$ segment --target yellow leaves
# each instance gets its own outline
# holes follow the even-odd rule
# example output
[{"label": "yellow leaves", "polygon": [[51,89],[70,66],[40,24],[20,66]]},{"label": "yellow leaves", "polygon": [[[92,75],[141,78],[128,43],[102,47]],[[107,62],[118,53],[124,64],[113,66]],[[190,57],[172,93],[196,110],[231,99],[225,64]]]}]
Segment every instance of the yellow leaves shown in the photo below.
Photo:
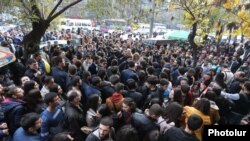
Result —
[{"label": "yellow leaves", "polygon": [[240,2],[240,0],[227,0],[223,5],[223,7],[230,10],[237,6]]},{"label": "yellow leaves", "polygon": [[177,4],[173,3],[170,3],[169,6],[169,10],[175,10],[177,8]]},{"label": "yellow leaves", "polygon": [[232,36],[237,36],[243,34],[245,36],[250,37],[250,31],[249,33],[250,29],[250,23],[248,23],[244,22],[246,23],[242,23],[241,27],[237,29],[232,32]]},{"label": "yellow leaves", "polygon": [[203,19],[202,23],[207,24],[208,24],[210,20],[208,18],[204,18],[206,19]]},{"label": "yellow leaves", "polygon": [[237,14],[239,18],[245,21],[249,20],[250,16],[249,18],[249,13],[245,10],[240,10]]},{"label": "yellow leaves", "polygon": [[250,37],[250,23],[246,23],[246,22],[242,24],[242,31],[245,36]]}]

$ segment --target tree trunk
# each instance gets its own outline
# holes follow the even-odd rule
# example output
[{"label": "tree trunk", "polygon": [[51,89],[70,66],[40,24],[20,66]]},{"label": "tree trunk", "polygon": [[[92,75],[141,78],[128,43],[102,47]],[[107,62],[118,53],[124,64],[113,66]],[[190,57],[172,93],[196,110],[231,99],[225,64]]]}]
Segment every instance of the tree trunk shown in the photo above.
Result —
[{"label": "tree trunk", "polygon": [[197,47],[198,47],[194,41],[195,35],[196,37],[197,25],[199,23],[195,22],[192,26],[192,29],[188,37],[188,40],[190,44],[192,49],[193,49],[193,61],[194,59],[193,67],[196,67],[198,59],[197,56]]},{"label": "tree trunk", "polygon": [[241,37],[241,43],[244,43],[244,34],[242,32]]},{"label": "tree trunk", "polygon": [[32,23],[33,27],[32,31],[28,33],[28,34],[24,36],[23,42],[24,50],[24,59],[27,60],[30,56],[30,55],[35,53],[38,52],[40,48],[39,47],[40,42],[42,37],[46,31],[49,26],[49,22],[45,20],[40,19],[42,20],[39,21],[34,23]]},{"label": "tree trunk", "polygon": [[232,28],[229,29],[229,35],[228,42],[230,45],[232,31]]}]

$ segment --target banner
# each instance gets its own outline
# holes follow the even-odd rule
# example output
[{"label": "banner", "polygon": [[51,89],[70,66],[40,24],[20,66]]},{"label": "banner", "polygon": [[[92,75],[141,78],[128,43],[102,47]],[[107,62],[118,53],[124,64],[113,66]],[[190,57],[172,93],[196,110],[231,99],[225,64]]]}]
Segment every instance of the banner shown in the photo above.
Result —
[{"label": "banner", "polygon": [[11,52],[9,48],[5,47],[1,47],[0,45],[0,67],[2,67],[10,63],[15,61],[16,59],[15,55]]}]

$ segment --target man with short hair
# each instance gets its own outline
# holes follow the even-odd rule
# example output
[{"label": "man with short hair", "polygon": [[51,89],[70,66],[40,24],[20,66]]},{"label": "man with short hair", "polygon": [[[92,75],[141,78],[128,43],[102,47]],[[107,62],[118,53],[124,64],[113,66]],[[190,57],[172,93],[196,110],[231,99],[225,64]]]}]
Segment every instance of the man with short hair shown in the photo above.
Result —
[{"label": "man with short hair", "polygon": [[59,105],[60,99],[57,93],[53,92],[49,92],[51,93],[46,94],[44,98],[45,103],[49,106],[41,113],[42,122],[41,131],[41,141],[46,141],[51,137],[57,133],[61,132],[62,131],[60,127],[61,127],[60,122],[61,124],[64,119],[64,116],[62,108]]},{"label": "man with short hair", "polygon": [[91,133],[88,136],[86,140],[87,141],[99,141],[110,140],[114,140],[114,129],[112,127],[113,125],[113,121],[111,117],[105,117],[101,119],[100,123],[99,128],[95,130]]},{"label": "man with short hair", "polygon": [[21,141],[19,140],[26,141],[40,141],[40,136],[38,132],[37,131],[41,126],[41,119],[39,115],[40,114],[34,113],[27,113],[29,114],[25,114],[21,119],[21,123],[20,121],[21,126],[16,131],[13,136],[13,141]]},{"label": "man with short hair", "polygon": [[201,128],[203,121],[201,117],[195,114],[191,114],[187,120],[185,129],[174,127],[173,127],[166,131],[162,138],[160,139],[163,141],[199,141],[196,136],[195,137],[194,131],[199,130],[197,129]]},{"label": "man with short hair", "polygon": [[136,73],[136,69],[135,62],[131,60],[128,61],[128,67],[130,68],[121,71],[121,82],[125,84],[127,83],[125,82],[129,79],[135,79],[133,80],[138,81],[138,77]]},{"label": "man with short hair", "polygon": [[55,67],[52,68],[52,75],[56,83],[60,85],[62,88],[65,93],[67,89],[67,87],[66,86],[68,78],[68,75],[66,71],[64,71],[65,63],[65,59],[60,56],[56,56],[58,57],[55,57],[54,61],[55,63]]},{"label": "man with short hair", "polygon": [[27,63],[28,69],[26,70],[24,75],[29,77],[31,79],[35,81],[40,84],[41,84],[41,83],[40,79],[42,74],[40,70],[39,71],[38,63],[35,59],[31,58],[27,61]]},{"label": "man with short hair", "polygon": [[80,103],[81,101],[81,95],[80,91],[74,90],[72,90],[67,93],[67,97],[68,101],[66,102],[65,109],[65,113],[64,126],[68,132],[71,132],[73,136],[75,141],[85,140],[86,136],[81,130],[81,127],[86,126],[86,121],[83,110]]}]

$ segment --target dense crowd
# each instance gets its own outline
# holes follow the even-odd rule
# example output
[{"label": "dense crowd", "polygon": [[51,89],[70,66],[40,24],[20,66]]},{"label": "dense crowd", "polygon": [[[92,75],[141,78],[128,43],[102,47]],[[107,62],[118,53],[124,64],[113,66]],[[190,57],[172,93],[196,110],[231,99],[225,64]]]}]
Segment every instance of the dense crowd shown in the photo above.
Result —
[{"label": "dense crowd", "polygon": [[1,46],[9,48],[17,57],[15,62],[0,68],[0,94],[1,98],[0,111],[0,136],[2,140],[24,141],[85,141],[159,141],[195,141],[202,140],[203,125],[229,125],[250,124],[250,66],[250,43],[216,44],[209,40],[204,43],[198,50],[198,64],[194,66],[193,50],[188,43],[173,42],[165,46],[148,46],[143,43],[143,37],[133,40],[130,35],[127,40],[122,40],[119,33],[109,33],[105,37],[103,33],[93,32],[86,32],[79,29],[75,31],[56,31],[48,32],[43,36],[43,41],[60,39],[68,41],[67,47],[61,48],[56,41],[52,46],[52,40],[39,52],[35,53],[26,61],[23,57],[23,48],[21,43],[23,34],[12,31],[0,34]]}]

